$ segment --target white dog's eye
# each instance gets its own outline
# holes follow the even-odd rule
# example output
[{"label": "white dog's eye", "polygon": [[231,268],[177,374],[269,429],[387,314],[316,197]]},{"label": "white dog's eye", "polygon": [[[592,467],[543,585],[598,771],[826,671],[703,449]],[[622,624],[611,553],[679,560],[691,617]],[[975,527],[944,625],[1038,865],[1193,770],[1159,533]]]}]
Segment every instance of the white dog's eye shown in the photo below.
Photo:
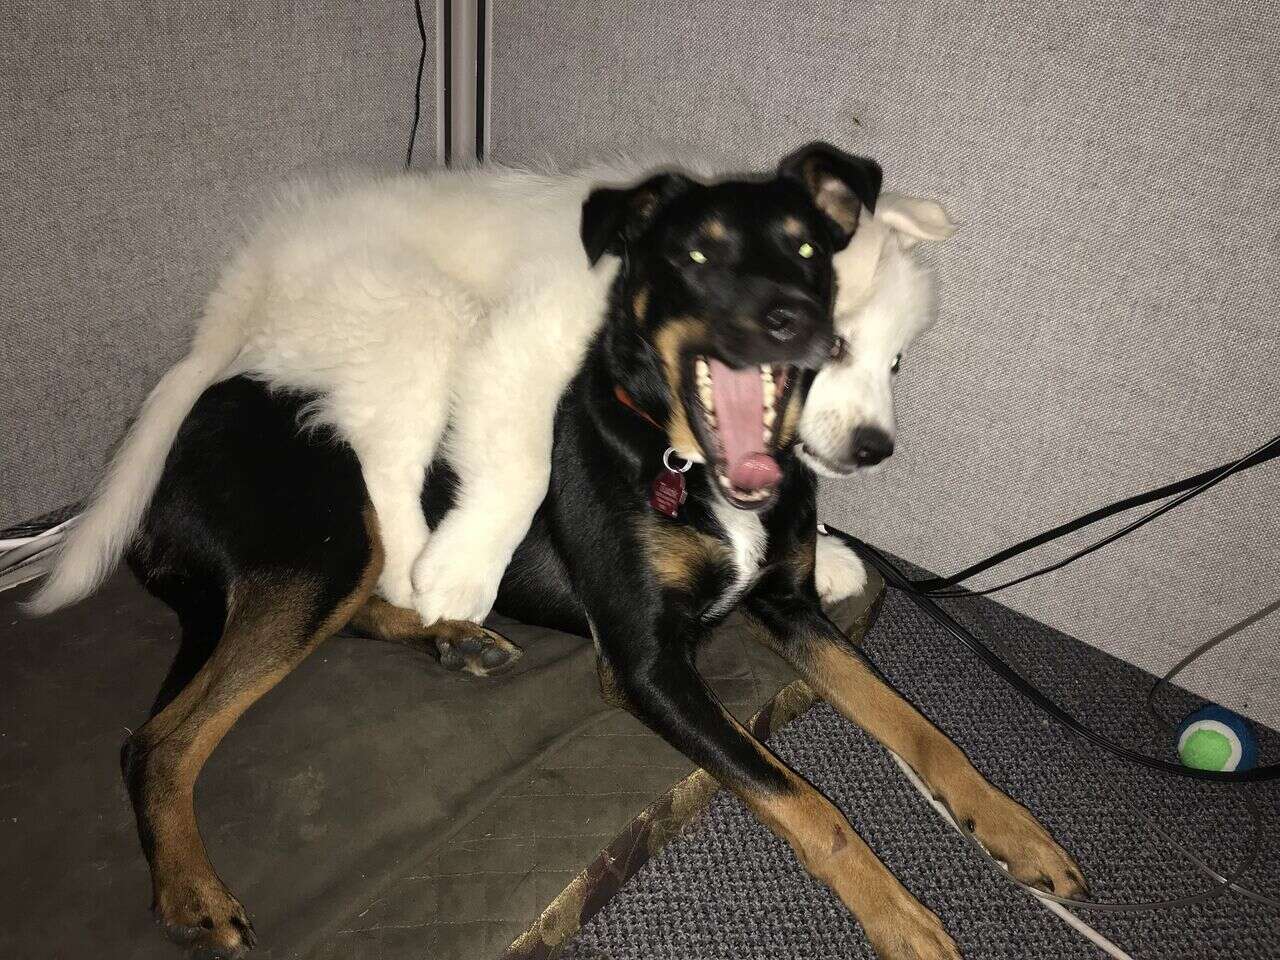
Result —
[{"label": "white dog's eye", "polygon": [[812,258],[815,251],[813,245],[810,243],[806,242],[801,244],[798,250],[799,256],[806,259]]},{"label": "white dog's eye", "polygon": [[689,251],[689,256],[692,261],[700,265],[707,263],[707,257],[702,251],[694,249]]},{"label": "white dog's eye", "polygon": [[891,374],[897,374],[899,371],[901,363],[901,353],[894,356],[894,358],[891,364],[890,368]]},{"label": "white dog's eye", "polygon": [[848,347],[847,342],[842,336],[837,335],[833,340],[829,358],[832,362],[841,362],[846,356]]}]

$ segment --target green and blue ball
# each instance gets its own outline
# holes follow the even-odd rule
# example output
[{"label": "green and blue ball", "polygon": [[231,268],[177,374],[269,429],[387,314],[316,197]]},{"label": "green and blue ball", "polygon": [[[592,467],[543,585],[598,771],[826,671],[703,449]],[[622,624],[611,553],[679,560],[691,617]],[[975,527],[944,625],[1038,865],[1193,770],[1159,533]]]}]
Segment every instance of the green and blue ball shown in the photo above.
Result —
[{"label": "green and blue ball", "polygon": [[1184,766],[1205,770],[1225,772],[1250,769],[1257,763],[1257,739],[1249,722],[1237,714],[1220,706],[1211,704],[1195,711],[1186,717],[1179,727],[1177,744],[1178,754]]}]

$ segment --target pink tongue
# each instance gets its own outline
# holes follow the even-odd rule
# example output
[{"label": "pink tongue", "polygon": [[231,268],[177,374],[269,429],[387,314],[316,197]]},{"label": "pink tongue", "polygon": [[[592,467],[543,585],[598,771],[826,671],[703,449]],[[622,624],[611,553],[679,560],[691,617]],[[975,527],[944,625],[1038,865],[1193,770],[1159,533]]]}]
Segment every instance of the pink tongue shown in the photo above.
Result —
[{"label": "pink tongue", "polygon": [[728,470],[728,479],[733,486],[744,491],[755,491],[775,485],[781,479],[781,470],[775,460],[763,451],[763,386],[759,366],[735,370],[715,359],[709,359],[713,393],[715,416]]}]

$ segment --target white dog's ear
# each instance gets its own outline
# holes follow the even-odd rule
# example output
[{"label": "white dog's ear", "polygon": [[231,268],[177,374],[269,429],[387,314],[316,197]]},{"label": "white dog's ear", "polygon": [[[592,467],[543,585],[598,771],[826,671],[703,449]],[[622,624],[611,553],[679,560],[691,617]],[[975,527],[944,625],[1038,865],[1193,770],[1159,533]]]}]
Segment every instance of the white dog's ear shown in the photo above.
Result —
[{"label": "white dog's ear", "polygon": [[900,234],[900,238],[904,248],[908,250],[921,241],[939,241],[948,239],[959,226],[950,220],[944,208],[934,201],[895,193],[883,193],[878,201],[875,216]]}]

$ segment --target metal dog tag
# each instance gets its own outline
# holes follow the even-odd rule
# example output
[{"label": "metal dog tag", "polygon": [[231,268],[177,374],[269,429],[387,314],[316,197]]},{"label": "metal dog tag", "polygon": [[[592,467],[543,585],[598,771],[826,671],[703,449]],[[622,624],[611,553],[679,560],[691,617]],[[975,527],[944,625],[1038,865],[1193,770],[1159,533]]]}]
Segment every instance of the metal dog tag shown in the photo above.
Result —
[{"label": "metal dog tag", "polygon": [[676,468],[671,465],[670,457],[675,453],[674,448],[668,448],[665,452],[663,458],[664,469],[656,476],[651,485],[649,500],[649,505],[658,513],[673,519],[678,517],[680,507],[685,502],[687,495],[684,475],[692,466],[692,461],[686,461],[682,467]]}]

